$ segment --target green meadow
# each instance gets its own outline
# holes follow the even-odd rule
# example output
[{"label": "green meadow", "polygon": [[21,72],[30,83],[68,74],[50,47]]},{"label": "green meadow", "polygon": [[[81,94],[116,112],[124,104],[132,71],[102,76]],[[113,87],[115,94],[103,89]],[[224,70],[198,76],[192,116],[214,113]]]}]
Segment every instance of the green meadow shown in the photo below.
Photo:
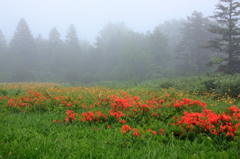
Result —
[{"label": "green meadow", "polygon": [[1,83],[0,86],[0,158],[11,158],[15,159],[20,158],[57,158],[97,158],[127,158],[131,159],[140,158],[146,159],[167,158],[171,159],[176,158],[192,159],[203,158],[208,158],[237,159],[240,154],[240,134],[239,121],[240,117],[239,100],[239,91],[237,87],[239,80],[238,76],[226,76],[222,77],[196,77],[177,79],[170,79],[155,81],[147,81],[140,83],[134,82],[122,83],[114,81],[102,83],[94,83],[83,86],[72,86],[67,84],[47,83]]}]

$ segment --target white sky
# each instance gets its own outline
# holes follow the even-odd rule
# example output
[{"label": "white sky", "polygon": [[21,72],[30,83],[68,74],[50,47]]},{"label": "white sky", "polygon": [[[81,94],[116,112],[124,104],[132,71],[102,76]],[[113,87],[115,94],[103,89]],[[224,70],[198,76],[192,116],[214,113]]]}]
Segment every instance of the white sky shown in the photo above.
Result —
[{"label": "white sky", "polygon": [[68,28],[69,28],[70,24],[74,24],[77,30],[80,39],[85,39],[91,42],[95,42],[95,38],[103,27],[110,22],[116,23],[123,22],[134,31],[145,33],[148,30],[152,31],[156,26],[162,23],[166,20],[177,19],[184,19],[192,14],[193,11],[202,12],[206,16],[212,15],[216,5],[220,0],[0,0],[0,28],[8,41],[11,39],[16,29],[17,24],[21,18],[25,19],[34,37],[41,33],[43,37],[47,39],[50,31],[53,27],[57,27],[62,39],[64,39]]}]

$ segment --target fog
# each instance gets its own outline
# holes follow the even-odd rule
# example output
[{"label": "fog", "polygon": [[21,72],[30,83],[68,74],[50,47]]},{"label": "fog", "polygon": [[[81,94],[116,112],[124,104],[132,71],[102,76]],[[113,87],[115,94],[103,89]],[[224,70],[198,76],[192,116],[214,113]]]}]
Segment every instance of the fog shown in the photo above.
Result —
[{"label": "fog", "polygon": [[[138,82],[163,78],[170,78],[188,76],[208,75],[213,74],[217,71],[231,74],[240,73],[239,45],[239,22],[234,20],[232,17],[239,18],[238,12],[240,7],[231,7],[236,8],[229,12],[220,9],[220,13],[227,14],[216,16],[219,18],[210,18],[216,15],[216,6],[220,1],[216,0],[152,0],[148,1],[142,0],[121,1],[93,0],[84,1],[82,0],[52,0],[48,1],[44,0],[40,1],[36,0],[1,0],[0,11],[0,82],[68,82],[74,84],[84,84],[93,82],[112,81],[125,81]],[[221,39],[221,35],[234,38],[229,41],[235,41],[234,45],[227,46],[229,39]],[[228,24],[232,24],[231,28],[232,32],[228,30]],[[229,2],[221,1],[227,7]],[[230,54],[235,60],[228,59]],[[233,21],[229,23],[228,15]],[[239,5],[237,0],[233,5]],[[229,49],[233,52],[229,54]],[[218,7],[224,9],[226,7]]]},{"label": "fog", "polygon": [[135,31],[144,33],[149,30],[151,31],[158,25],[166,20],[186,18],[188,16],[194,11],[202,12],[205,17],[212,14],[215,6],[218,2],[218,0],[67,0],[69,1],[63,0],[0,0],[0,28],[4,34],[7,41],[9,42],[13,35],[18,23],[21,18],[25,19],[35,38],[38,34],[42,34],[43,38],[48,38],[49,31],[54,27],[56,27],[60,33],[62,38],[66,36],[66,31],[70,24],[74,24],[78,32],[79,39],[86,39],[92,43],[95,42],[95,38],[98,34],[102,27],[110,22],[115,23],[123,22],[130,28]]}]

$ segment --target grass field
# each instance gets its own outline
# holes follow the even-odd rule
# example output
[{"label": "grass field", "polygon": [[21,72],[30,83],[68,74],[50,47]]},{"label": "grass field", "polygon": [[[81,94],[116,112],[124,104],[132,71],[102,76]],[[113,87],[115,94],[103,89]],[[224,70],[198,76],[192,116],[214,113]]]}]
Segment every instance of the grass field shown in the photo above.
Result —
[{"label": "grass field", "polygon": [[[167,158],[172,159],[176,158],[193,159],[201,158],[237,159],[240,154],[240,131],[239,124],[240,118],[239,99],[230,97],[227,92],[224,96],[216,98],[216,94],[207,92],[192,92],[171,88],[150,87],[148,88],[139,86],[98,87],[72,87],[61,84],[47,83],[0,83],[0,158],[11,158],[15,159],[20,158],[57,158],[97,158],[129,158],[137,159],[141,158],[146,159]],[[231,89],[227,91],[231,94]]]}]

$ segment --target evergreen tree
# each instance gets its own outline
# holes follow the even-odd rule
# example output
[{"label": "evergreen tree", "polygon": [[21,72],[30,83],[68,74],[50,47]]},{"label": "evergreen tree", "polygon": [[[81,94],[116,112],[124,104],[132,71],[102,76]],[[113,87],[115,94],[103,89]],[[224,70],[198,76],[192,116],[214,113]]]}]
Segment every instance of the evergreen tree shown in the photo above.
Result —
[{"label": "evergreen tree", "polygon": [[39,61],[39,66],[38,66],[40,69],[41,70],[47,66],[49,61],[47,60],[49,59],[48,52],[48,40],[44,39],[43,39],[41,34],[40,34],[35,38],[36,50],[37,54],[37,58],[38,58],[40,62]]},{"label": "evergreen tree", "polygon": [[221,0],[219,1],[221,2],[216,5],[216,12],[214,12],[214,16],[209,17],[215,19],[218,24],[219,25],[212,25],[208,32],[210,32],[218,35],[218,37],[214,39],[209,41],[209,45],[206,47],[211,48],[212,48],[216,50],[220,53],[224,53],[226,55],[224,56],[218,60],[214,60],[209,63],[210,66],[217,64],[218,66],[218,71],[223,72],[229,74],[240,73],[240,28],[239,24],[240,20],[240,2],[237,0]]},{"label": "evergreen tree", "polygon": [[16,28],[16,30],[12,39],[11,38],[10,47],[10,52],[13,58],[12,61],[13,69],[14,67],[12,77],[13,81],[35,81],[35,78],[34,71],[36,68],[38,61],[36,57],[36,52],[34,39],[28,26],[25,20],[22,18],[19,22]]},{"label": "evergreen tree", "polygon": [[166,66],[167,62],[169,59],[170,58],[169,53],[169,44],[167,36],[162,33],[158,28],[157,26],[151,35],[150,33],[150,52],[153,56],[154,57],[154,61],[157,67],[162,67]]},{"label": "evergreen tree", "polygon": [[20,59],[25,62],[28,61],[33,60],[35,55],[35,46],[34,39],[28,26],[25,20],[22,18],[19,22],[16,28],[16,30],[12,39],[11,38],[10,47],[11,52],[16,58]]},{"label": "evergreen tree", "polygon": [[82,64],[80,56],[81,56],[81,54],[78,36],[77,33],[75,26],[72,23],[67,31],[65,43],[66,45],[66,51],[64,55],[64,65],[63,63],[64,71],[64,80],[67,82],[73,82],[77,80],[78,76],[79,73],[80,75],[80,68],[85,67],[80,64]]},{"label": "evergreen tree", "polygon": [[63,56],[64,52],[64,44],[62,40],[60,38],[61,36],[56,27],[52,28],[49,34],[48,56],[48,60],[50,65],[50,69],[52,72],[53,73],[59,73],[60,70],[62,66],[64,58]]},{"label": "evergreen tree", "polygon": [[47,51],[48,45],[48,40],[44,39],[43,39],[41,34],[39,34],[35,39],[37,54],[38,52],[38,57],[42,58],[46,56],[48,49]]},{"label": "evergreen tree", "polygon": [[56,27],[52,28],[49,34],[49,48],[52,53],[56,53],[60,48],[62,44],[63,46],[63,43],[61,39],[60,38],[61,36]]},{"label": "evergreen tree", "polygon": [[1,29],[0,32],[0,82],[2,82],[8,80],[8,75],[6,75],[9,71],[10,70],[9,63],[9,54],[7,54],[7,45],[4,35],[3,36]]},{"label": "evergreen tree", "polygon": [[71,24],[67,32],[66,38],[65,42],[69,48],[73,49],[73,51],[79,51],[80,47],[79,49],[79,41],[76,29],[74,25],[72,24]]},{"label": "evergreen tree", "polygon": [[205,65],[208,61],[209,51],[205,49],[202,48],[203,45],[206,45],[209,39],[213,38],[213,34],[210,34],[207,30],[210,26],[210,22],[208,18],[204,18],[201,12],[196,12],[196,11],[192,13],[192,15],[187,17],[187,18],[188,19],[183,21],[183,26],[185,26],[181,29],[183,36],[183,38],[180,42],[176,50],[178,54],[178,58],[182,60],[182,62],[180,65],[179,69],[181,70],[182,74],[200,74],[207,70],[207,68]]},{"label": "evergreen tree", "polygon": [[4,36],[1,30],[0,31],[0,54],[5,52],[7,49],[7,44]]}]

